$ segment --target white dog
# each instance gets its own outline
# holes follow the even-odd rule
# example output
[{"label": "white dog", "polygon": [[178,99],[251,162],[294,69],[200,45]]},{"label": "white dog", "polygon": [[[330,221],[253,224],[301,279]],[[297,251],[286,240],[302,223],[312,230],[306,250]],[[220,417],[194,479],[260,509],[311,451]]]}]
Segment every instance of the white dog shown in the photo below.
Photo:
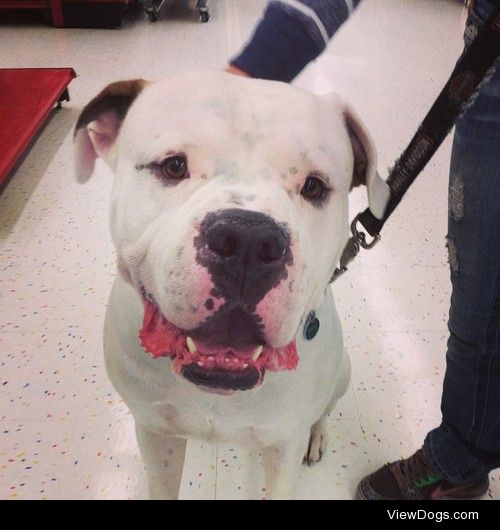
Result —
[{"label": "white dog", "polygon": [[326,445],[325,417],[348,386],[351,365],[344,351],[341,329],[328,283],[348,235],[348,194],[353,185],[366,183],[372,211],[380,217],[389,193],[386,184],[377,176],[374,144],[356,115],[334,95],[319,97],[281,83],[245,79],[216,71],[174,77],[163,82],[127,81],[111,84],[84,108],[75,129],[77,176],[82,182],[91,176],[97,156],[103,158],[116,176],[111,203],[111,231],[117,254],[119,273],[110,296],[104,328],[104,349],[108,375],[134,416],[138,442],[145,462],[151,498],[164,499],[177,498],[188,436],[245,444],[262,449],[269,498],[293,498],[302,460],[318,462]]}]

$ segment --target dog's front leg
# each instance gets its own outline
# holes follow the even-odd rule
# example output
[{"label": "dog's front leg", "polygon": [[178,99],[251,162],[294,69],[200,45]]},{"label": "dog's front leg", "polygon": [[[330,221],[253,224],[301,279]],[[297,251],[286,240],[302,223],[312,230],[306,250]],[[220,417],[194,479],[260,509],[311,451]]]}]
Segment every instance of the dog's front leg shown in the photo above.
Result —
[{"label": "dog's front leg", "polygon": [[304,455],[307,449],[308,439],[308,434],[304,433],[295,439],[282,442],[282,443],[264,448],[262,452],[266,484],[266,498],[270,500],[287,499],[293,499],[297,484]]},{"label": "dog's front leg", "polygon": [[184,461],[187,440],[173,437],[164,433],[153,432],[136,422],[136,434],[138,443],[146,468],[149,492],[150,498],[156,500],[170,500],[178,498],[179,491]]}]

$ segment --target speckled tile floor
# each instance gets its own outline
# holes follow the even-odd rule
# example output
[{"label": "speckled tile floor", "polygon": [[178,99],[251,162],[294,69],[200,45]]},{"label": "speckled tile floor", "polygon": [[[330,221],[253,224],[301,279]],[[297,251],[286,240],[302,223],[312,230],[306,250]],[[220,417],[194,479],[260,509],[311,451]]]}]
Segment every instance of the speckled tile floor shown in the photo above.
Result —
[{"label": "speckled tile floor", "polygon": [[[105,376],[101,348],[101,327],[107,296],[114,274],[114,257],[107,226],[107,210],[111,179],[101,165],[87,186],[76,185],[71,165],[71,130],[81,107],[107,82],[137,76],[151,78],[198,68],[220,68],[243,43],[265,5],[265,0],[212,1],[212,19],[204,26],[182,2],[169,6],[156,24],[148,23],[140,10],[129,16],[122,30],[59,30],[34,24],[0,26],[0,67],[73,66],[80,76],[70,85],[72,101],[55,114],[2,194],[0,204],[0,498],[35,499],[100,498],[147,498],[143,468],[134,437],[131,417]],[[297,498],[351,498],[358,479],[384,462],[406,456],[420,445],[426,432],[440,421],[439,402],[443,374],[449,287],[445,252],[447,177],[450,144],[447,140],[386,229],[383,241],[372,253],[363,255],[334,289],[353,365],[352,386],[330,418],[330,444],[322,464],[303,469]],[[335,89],[349,99],[371,129],[379,150],[379,168],[383,173],[405,145],[444,82],[460,52],[464,14],[459,2],[443,0],[365,0],[365,4],[339,33],[326,53],[296,80],[300,86],[322,93]],[[261,466],[251,454],[240,447],[193,441],[189,443],[181,490],[181,498],[265,498]],[[500,499],[500,472],[495,471],[486,498]],[[365,206],[363,193],[354,192],[351,198],[352,214]]]}]

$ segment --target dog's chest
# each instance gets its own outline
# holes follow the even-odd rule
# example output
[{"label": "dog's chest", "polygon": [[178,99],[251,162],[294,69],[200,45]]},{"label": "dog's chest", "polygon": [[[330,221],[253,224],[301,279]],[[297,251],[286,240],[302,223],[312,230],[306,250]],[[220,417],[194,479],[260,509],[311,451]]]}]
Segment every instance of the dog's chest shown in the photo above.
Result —
[{"label": "dog's chest", "polygon": [[[290,400],[277,398],[264,387],[256,392],[238,393],[232,396],[222,396],[209,394],[181,380],[169,370],[165,372],[161,370],[161,378],[167,381],[149,381],[145,393],[143,380],[134,392],[135,383],[129,379],[127,383],[128,390],[133,392],[127,403],[137,417],[153,431],[160,431],[177,436],[199,438],[209,441],[223,441],[245,444],[269,444],[280,438],[293,423],[293,410],[287,405]],[[121,392],[125,399],[127,393]],[[165,365],[170,362],[165,359]]]}]

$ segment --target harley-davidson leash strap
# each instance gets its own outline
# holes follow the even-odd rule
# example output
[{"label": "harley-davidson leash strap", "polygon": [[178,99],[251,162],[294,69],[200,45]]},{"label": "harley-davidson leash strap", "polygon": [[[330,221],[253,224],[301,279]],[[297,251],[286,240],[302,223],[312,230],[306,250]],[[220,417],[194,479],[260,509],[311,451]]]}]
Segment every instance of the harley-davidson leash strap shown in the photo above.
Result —
[{"label": "harley-davidson leash strap", "polygon": [[[360,248],[371,248],[380,238],[380,232],[385,223],[402,199],[407,190],[432,157],[453,126],[456,120],[465,109],[472,104],[481,84],[493,74],[495,60],[500,57],[500,5],[498,5],[485,23],[479,30],[476,37],[460,58],[448,81],[428,113],[408,146],[390,171],[387,180],[390,190],[390,197],[382,220],[375,217],[369,208],[357,215],[351,225],[352,236],[345,247],[338,267],[332,277],[331,282],[346,271],[348,263],[356,256]],[[358,222],[374,239],[368,243],[366,234],[358,227]]]}]

